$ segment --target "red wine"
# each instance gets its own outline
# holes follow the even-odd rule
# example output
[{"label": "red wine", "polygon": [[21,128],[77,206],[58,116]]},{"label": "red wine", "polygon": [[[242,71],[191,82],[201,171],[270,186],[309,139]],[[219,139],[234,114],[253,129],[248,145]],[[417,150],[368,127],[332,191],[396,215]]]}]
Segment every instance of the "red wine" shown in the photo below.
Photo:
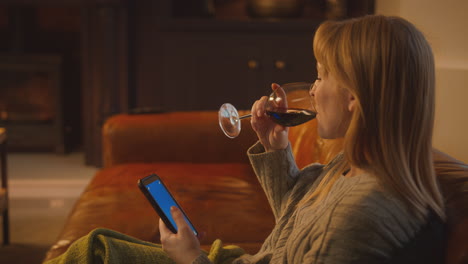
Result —
[{"label": "red wine", "polygon": [[289,127],[292,126],[296,126],[304,123],[316,117],[316,113],[309,110],[289,108],[281,112],[267,111],[267,114],[277,123],[281,125]]}]

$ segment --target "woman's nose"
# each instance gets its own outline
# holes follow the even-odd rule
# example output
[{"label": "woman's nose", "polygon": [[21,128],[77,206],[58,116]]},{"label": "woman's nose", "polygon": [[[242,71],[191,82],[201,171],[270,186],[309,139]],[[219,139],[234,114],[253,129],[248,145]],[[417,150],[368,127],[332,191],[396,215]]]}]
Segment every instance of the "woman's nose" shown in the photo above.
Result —
[{"label": "woman's nose", "polygon": [[316,87],[315,83],[316,82],[312,83],[311,88],[310,86],[309,93],[310,97],[312,106],[314,112],[317,112],[315,101],[315,91]]},{"label": "woman's nose", "polygon": [[316,96],[315,95],[315,89],[316,85],[315,82],[313,82],[309,90],[309,95],[312,97]]}]

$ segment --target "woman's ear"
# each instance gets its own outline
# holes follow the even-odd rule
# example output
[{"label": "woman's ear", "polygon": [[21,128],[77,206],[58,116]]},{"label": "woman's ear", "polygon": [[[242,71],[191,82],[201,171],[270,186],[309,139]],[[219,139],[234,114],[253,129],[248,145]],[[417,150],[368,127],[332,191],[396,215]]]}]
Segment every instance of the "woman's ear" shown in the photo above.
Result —
[{"label": "woman's ear", "polygon": [[350,112],[354,112],[357,102],[356,98],[355,97],[352,93],[348,92],[347,98],[348,102],[348,109]]}]

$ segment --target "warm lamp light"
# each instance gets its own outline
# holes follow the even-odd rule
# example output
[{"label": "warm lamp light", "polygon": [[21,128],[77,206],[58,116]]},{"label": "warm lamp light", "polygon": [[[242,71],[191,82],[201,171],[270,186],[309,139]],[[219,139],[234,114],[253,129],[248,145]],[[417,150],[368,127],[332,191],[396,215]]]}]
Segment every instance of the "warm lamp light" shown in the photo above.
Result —
[{"label": "warm lamp light", "polygon": [[304,11],[305,0],[247,0],[247,10],[250,16],[255,17],[274,18],[300,17]]}]

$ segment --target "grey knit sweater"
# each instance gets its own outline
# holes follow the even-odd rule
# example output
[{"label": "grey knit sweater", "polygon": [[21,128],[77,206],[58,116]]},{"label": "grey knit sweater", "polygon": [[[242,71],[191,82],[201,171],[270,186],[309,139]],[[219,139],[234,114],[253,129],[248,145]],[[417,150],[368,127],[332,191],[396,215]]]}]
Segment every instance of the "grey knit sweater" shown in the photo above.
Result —
[{"label": "grey knit sweater", "polygon": [[[297,169],[290,147],[285,150],[265,153],[262,145],[258,143],[249,149],[248,154],[255,172],[265,192],[276,219],[276,225],[258,253],[254,255],[245,255],[235,260],[234,264],[256,263],[389,263],[400,252],[412,242],[426,223],[417,220],[405,206],[388,191],[379,186],[373,177],[365,174],[349,177],[342,177],[336,181],[326,198],[318,205],[311,207],[310,202],[298,206],[300,201],[314,191],[326,171],[323,165],[313,164],[301,170]],[[201,255],[197,260],[198,263],[210,263]],[[403,257],[414,255],[409,246]]]}]

